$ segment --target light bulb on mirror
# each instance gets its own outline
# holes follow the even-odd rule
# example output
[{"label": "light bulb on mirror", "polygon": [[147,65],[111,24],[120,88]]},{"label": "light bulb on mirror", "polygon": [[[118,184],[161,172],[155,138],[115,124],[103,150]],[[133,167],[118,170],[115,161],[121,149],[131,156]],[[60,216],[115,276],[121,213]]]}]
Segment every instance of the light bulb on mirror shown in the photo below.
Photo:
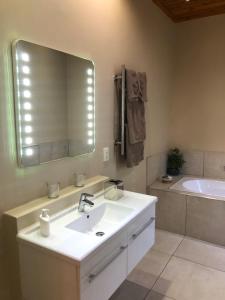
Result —
[{"label": "light bulb on mirror", "polygon": [[21,57],[22,61],[29,62],[30,60],[29,54],[24,52],[21,54]]}]

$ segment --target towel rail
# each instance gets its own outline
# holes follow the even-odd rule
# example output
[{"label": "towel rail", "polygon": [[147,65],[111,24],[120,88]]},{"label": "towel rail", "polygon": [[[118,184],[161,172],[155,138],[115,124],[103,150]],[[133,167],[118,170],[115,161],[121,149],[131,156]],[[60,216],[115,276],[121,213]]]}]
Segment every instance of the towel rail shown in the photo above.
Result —
[{"label": "towel rail", "polygon": [[120,114],[121,122],[120,131],[121,129],[120,135],[120,139],[115,141],[115,145],[120,145],[120,150],[121,156],[124,156],[125,154],[125,80],[126,72],[125,65],[122,65],[122,68],[121,75],[116,75],[114,78],[114,80],[121,80],[121,103]]}]

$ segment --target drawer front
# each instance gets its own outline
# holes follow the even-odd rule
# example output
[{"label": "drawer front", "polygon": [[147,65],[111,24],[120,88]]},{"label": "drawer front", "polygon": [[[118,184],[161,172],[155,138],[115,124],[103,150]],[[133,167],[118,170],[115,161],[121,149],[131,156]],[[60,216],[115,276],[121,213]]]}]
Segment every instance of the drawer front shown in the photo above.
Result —
[{"label": "drawer front", "polygon": [[146,208],[146,210],[136,217],[133,222],[129,225],[128,230],[128,237],[129,241],[131,239],[133,234],[134,234],[143,228],[151,218],[155,218],[155,203]]},{"label": "drawer front", "polygon": [[126,278],[127,276],[127,246],[123,246],[113,250],[110,254],[107,261],[106,260],[97,266],[81,280],[81,300],[108,300],[110,297]]},{"label": "drawer front", "polygon": [[[139,222],[142,224],[130,235],[129,236],[128,257],[128,274],[130,273],[146,254],[151,248],[154,244],[155,240],[155,218],[153,214],[150,218],[148,215],[148,218],[144,218],[145,222]],[[139,221],[141,220],[137,220],[137,222]]]},{"label": "drawer front", "polygon": [[124,246],[128,245],[128,240],[126,230],[123,231],[118,233],[113,238],[106,241],[101,247],[96,249],[94,253],[81,262],[80,269],[80,275],[81,281],[83,278],[87,278],[88,275],[100,265],[106,261],[107,262],[113,254],[115,252],[122,246]]}]

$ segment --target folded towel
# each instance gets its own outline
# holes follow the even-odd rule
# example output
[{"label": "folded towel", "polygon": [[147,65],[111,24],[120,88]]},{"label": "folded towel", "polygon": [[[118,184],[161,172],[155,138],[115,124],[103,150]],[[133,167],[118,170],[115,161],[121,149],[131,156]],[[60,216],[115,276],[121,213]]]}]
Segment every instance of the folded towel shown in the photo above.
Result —
[{"label": "folded towel", "polygon": [[139,85],[140,91],[139,89],[140,93],[140,96],[142,101],[147,102],[147,77],[145,72],[143,73],[138,73]]},{"label": "folded towel", "polygon": [[141,96],[140,91],[139,77],[138,77],[136,72],[132,70],[126,70],[126,95],[128,100],[129,98],[129,101],[138,101],[138,100],[140,97]]},{"label": "folded towel", "polygon": [[128,132],[128,128],[126,124],[126,131],[125,129],[126,135],[126,164],[128,168],[130,168],[138,165],[144,158],[144,143],[142,142],[131,144],[129,141]]},{"label": "folded towel", "polygon": [[145,111],[144,102],[140,100],[136,101],[129,101],[128,99],[126,104],[127,110],[127,120],[129,135],[129,142],[132,144],[138,143],[144,141],[146,137],[145,120]]},{"label": "folded towel", "polygon": [[147,102],[147,80],[146,73],[136,73],[135,71],[131,70],[126,70],[126,83],[127,97],[129,100],[130,101],[136,101],[141,100],[145,102]]},{"label": "folded towel", "polygon": [[[147,100],[147,94],[146,90],[147,84],[146,73],[137,73],[131,70],[126,70],[126,88],[125,111],[125,156],[127,167],[132,167],[138,165],[144,158],[144,141],[146,137],[145,120],[145,103]],[[121,126],[120,121],[121,112],[119,108],[121,99],[121,83],[120,79],[115,81],[116,86],[117,100],[115,104],[115,128],[114,132],[115,136],[115,139],[118,139],[120,135],[120,130]],[[118,158],[123,158],[119,156]]]},{"label": "folded towel", "polygon": [[131,70],[126,70],[126,97],[127,119],[129,139],[130,144],[138,143],[144,141],[146,137],[145,112],[145,108],[144,103],[147,99],[146,92],[146,73],[137,73]]}]

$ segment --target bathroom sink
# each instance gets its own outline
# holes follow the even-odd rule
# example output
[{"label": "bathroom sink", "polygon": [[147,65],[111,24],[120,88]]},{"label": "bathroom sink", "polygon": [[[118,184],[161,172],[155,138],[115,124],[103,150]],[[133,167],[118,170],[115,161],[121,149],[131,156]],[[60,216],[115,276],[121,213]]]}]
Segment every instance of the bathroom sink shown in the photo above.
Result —
[{"label": "bathroom sink", "polygon": [[126,220],[130,216],[134,210],[131,208],[120,205],[109,203],[103,203],[95,208],[94,208],[89,212],[84,213],[81,217],[70,223],[66,227],[72,230],[91,235],[102,236],[106,234],[111,233],[117,226],[119,224]]}]

